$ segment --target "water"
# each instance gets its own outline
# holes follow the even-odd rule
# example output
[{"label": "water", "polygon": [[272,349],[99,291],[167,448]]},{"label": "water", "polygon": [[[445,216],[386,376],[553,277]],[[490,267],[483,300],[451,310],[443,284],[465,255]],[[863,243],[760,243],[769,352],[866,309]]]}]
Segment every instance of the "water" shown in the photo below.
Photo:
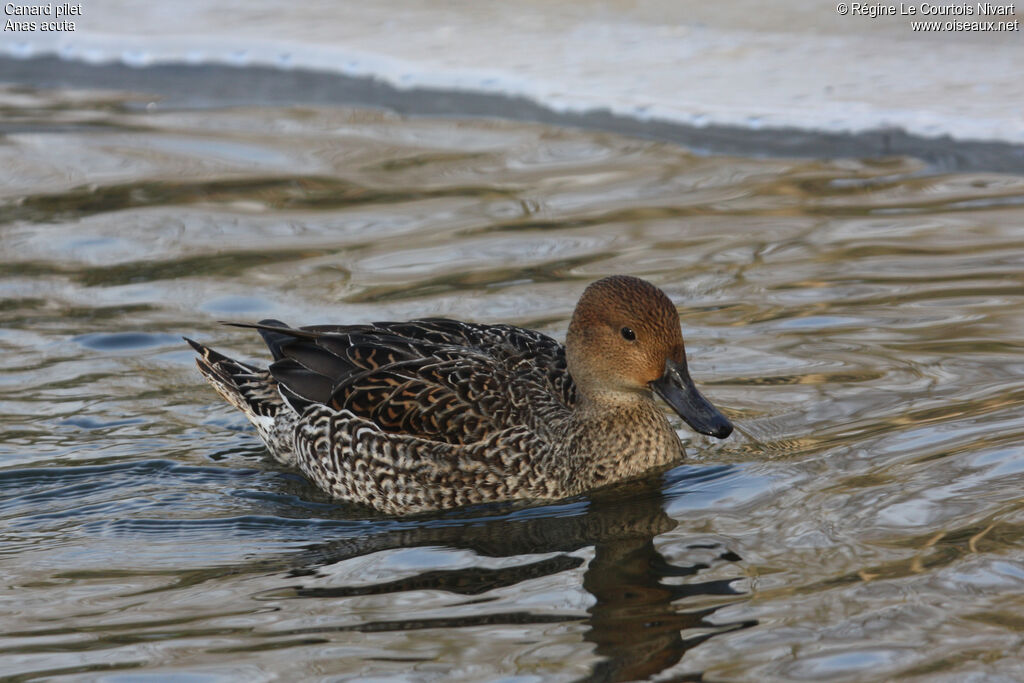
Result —
[{"label": "water", "polygon": [[[1024,447],[1024,177],[992,174],[940,174],[906,158],[822,161],[695,156],[678,147],[605,134],[492,121],[412,119],[366,110],[255,108],[171,112],[108,93],[0,90],[0,263],[0,568],[0,670],[12,680],[402,680],[1011,681],[1024,679]],[[723,443],[681,431],[692,455],[684,467],[608,492],[526,510],[495,505],[400,520],[332,504],[299,477],[270,462],[250,428],[200,379],[182,333],[251,359],[266,357],[256,336],[216,322],[277,317],[299,325],[448,315],[484,322],[509,321],[561,336],[582,287],[612,272],[654,280],[680,305],[692,373],[739,429]]]}]

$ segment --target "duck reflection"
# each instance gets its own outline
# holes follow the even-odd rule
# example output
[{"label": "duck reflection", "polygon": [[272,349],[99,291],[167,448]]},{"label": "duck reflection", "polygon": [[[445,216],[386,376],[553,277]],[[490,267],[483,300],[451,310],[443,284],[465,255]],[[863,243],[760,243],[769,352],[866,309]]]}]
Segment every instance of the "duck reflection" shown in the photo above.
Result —
[{"label": "duck reflection", "polygon": [[[595,545],[595,556],[584,575],[583,587],[597,599],[589,611],[590,630],[584,637],[597,645],[596,652],[605,658],[595,669],[591,680],[612,681],[645,679],[677,663],[687,650],[720,632],[752,624],[734,624],[714,627],[704,620],[721,606],[688,610],[674,603],[689,597],[708,595],[739,595],[728,580],[696,581],[674,585],[663,582],[665,578],[693,576],[710,565],[700,563],[687,566],[676,566],[667,562],[654,546],[652,536],[611,540]],[[723,551],[717,559],[734,562],[739,557]],[[684,639],[683,631],[701,628],[700,634]]]},{"label": "duck reflection", "polygon": [[489,558],[558,553],[554,556],[509,567],[493,568],[479,567],[426,571],[412,577],[369,585],[320,587],[300,586],[274,592],[274,597],[334,598],[430,589],[474,597],[528,580],[578,569],[586,560],[569,553],[592,546],[594,555],[584,571],[582,587],[595,598],[586,615],[521,612],[366,623],[329,629],[375,631],[462,627],[500,623],[532,624],[581,621],[589,627],[584,636],[602,659],[585,680],[612,681],[644,679],[675,665],[689,649],[720,633],[751,626],[756,622],[712,623],[707,619],[723,605],[687,609],[685,604],[704,596],[736,596],[743,599],[730,580],[699,580],[699,574],[716,563],[740,561],[739,557],[723,547],[696,545],[691,548],[705,561],[682,566],[669,563],[655,546],[654,538],[673,529],[677,523],[665,514],[659,478],[621,486],[573,503],[522,510],[506,510],[498,516],[479,517],[468,511],[411,522],[379,533],[323,543],[307,549],[291,562],[291,576],[316,575],[324,566],[387,549],[433,546],[467,549]]}]

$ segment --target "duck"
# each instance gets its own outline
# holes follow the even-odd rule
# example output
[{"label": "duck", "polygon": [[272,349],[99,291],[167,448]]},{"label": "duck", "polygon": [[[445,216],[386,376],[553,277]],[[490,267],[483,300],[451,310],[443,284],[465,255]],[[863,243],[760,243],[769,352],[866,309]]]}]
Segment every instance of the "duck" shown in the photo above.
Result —
[{"label": "duck", "polygon": [[677,464],[684,458],[684,447],[657,397],[697,432],[724,440],[733,432],[733,425],[698,389],[689,374],[678,311],[668,296],[655,285],[636,277],[615,274],[592,283],[583,292],[571,318],[564,345],[543,333],[507,324],[483,324],[440,318],[366,324],[291,327],[277,320],[227,324],[258,331],[274,359],[267,368],[235,360],[187,337],[201,374],[226,401],[246,415],[278,463],[299,469],[312,483],[336,501],[361,504],[388,515],[405,515],[494,502],[547,502],[575,496]]}]

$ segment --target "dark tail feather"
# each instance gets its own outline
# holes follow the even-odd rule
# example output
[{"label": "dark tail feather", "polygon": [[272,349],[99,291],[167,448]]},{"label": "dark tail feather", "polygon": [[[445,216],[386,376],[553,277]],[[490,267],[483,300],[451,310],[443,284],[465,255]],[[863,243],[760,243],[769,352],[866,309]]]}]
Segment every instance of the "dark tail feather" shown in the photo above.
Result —
[{"label": "dark tail feather", "polygon": [[236,362],[231,359],[218,352],[195,341],[187,337],[182,337],[191,347],[201,355],[203,360],[212,365],[223,361]]},{"label": "dark tail feather", "polygon": [[214,367],[221,363],[226,363],[230,366],[237,366],[238,369],[243,369],[252,372],[258,372],[259,368],[250,364],[235,360],[220,353],[206,346],[187,337],[182,337],[192,348],[200,354],[202,360],[210,367]]},{"label": "dark tail feather", "polygon": [[267,329],[270,328],[287,328],[288,326],[283,322],[273,319],[263,319],[258,324],[263,327],[256,328],[271,352],[275,361],[282,359],[284,355],[281,347],[287,342],[295,338],[294,335],[286,334],[275,329]]},{"label": "dark tail feather", "polygon": [[272,354],[275,361],[285,357],[282,349],[285,344],[296,339],[315,339],[319,336],[317,333],[293,328],[282,322],[274,319],[266,319],[256,323],[242,323],[226,321],[220,321],[224,324],[242,328],[255,329],[259,332]]}]

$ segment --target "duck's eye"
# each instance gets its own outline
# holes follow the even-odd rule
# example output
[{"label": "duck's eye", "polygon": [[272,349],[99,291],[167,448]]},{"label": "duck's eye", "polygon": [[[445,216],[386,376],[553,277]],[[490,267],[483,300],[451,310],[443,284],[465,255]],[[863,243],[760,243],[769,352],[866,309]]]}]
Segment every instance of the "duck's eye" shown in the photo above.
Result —
[{"label": "duck's eye", "polygon": [[628,341],[636,341],[636,336],[634,332],[631,328],[627,327],[623,327],[620,331],[623,338]]}]

